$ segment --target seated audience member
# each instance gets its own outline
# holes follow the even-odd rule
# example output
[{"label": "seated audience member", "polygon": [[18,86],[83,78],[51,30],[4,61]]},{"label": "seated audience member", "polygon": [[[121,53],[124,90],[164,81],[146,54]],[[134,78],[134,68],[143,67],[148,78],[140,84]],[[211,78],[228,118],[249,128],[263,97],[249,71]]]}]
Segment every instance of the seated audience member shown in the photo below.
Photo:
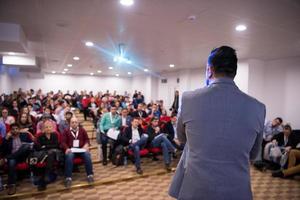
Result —
[{"label": "seated audience member", "polygon": [[100,127],[100,133],[101,133],[100,137],[102,146],[103,160],[102,164],[105,165],[107,165],[107,146],[108,142],[110,143],[110,147],[109,158],[111,158],[113,153],[115,141],[107,136],[107,133],[110,129],[115,130],[119,130],[121,127],[121,119],[119,115],[118,115],[116,111],[116,108],[113,104],[110,108],[110,112],[103,114],[102,118],[101,116]]},{"label": "seated audience member", "polygon": [[35,131],[33,126],[32,123],[30,115],[25,113],[24,113],[20,114],[20,115],[18,119],[18,123],[20,127],[20,131],[21,133],[25,133],[29,134],[32,138],[34,138],[33,134],[35,134]]},{"label": "seated audience member", "polygon": [[151,110],[148,114],[151,118],[153,117],[160,118],[161,114],[161,112],[158,108],[158,105],[157,104],[153,104]]},{"label": "seated audience member", "polygon": [[1,138],[4,138],[6,135],[6,128],[5,124],[1,121],[0,122],[0,134]]},{"label": "seated audience member", "polygon": [[24,162],[28,156],[32,148],[32,140],[28,134],[26,133],[20,133],[19,125],[15,123],[14,123],[10,125],[11,132],[7,133],[7,134],[3,141],[3,151],[6,156],[8,164],[8,195],[12,195],[16,193],[16,167],[17,163]]},{"label": "seated audience member", "polygon": [[128,146],[129,144],[129,149],[131,149],[134,153],[134,157],[135,161],[136,171],[138,174],[142,174],[143,172],[141,168],[140,159],[140,149],[143,149],[147,143],[147,141],[148,135],[143,133],[143,129],[139,126],[139,119],[137,118],[133,118],[133,119],[130,126],[126,128],[123,134],[121,134],[120,139],[121,143],[125,146]]},{"label": "seated audience member", "polygon": [[44,151],[47,155],[47,157],[45,161],[46,163],[46,168],[44,169],[38,170],[39,179],[38,182],[38,190],[41,191],[46,189],[46,184],[50,182],[51,177],[57,177],[54,173],[54,164],[59,161],[58,159],[60,156],[61,151],[59,149],[59,141],[58,134],[54,132],[54,130],[50,121],[45,121],[44,125],[43,126],[43,132],[38,136],[36,146],[36,150],[40,151]]},{"label": "seated audience member", "polygon": [[123,108],[121,114],[121,123],[122,123],[121,127],[124,128],[131,126],[131,120],[132,120],[131,116],[128,115],[128,110],[127,108]]},{"label": "seated audience member", "polygon": [[137,110],[132,113],[132,117],[145,118],[149,117],[148,116],[147,114],[143,109],[143,104],[141,103],[140,102],[137,106]]},{"label": "seated audience member", "polygon": [[300,173],[300,150],[299,148],[297,149],[291,149],[289,153],[288,161],[288,165],[287,169],[277,171],[272,173],[272,176],[275,177],[279,177],[283,178],[292,177]]},{"label": "seated audience member", "polygon": [[263,132],[263,138],[262,149],[264,149],[265,145],[269,142],[270,142],[273,137],[274,136],[283,131],[282,124],[282,120],[279,116],[271,121],[267,121],[265,124]]},{"label": "seated audience member", "polygon": [[166,135],[162,133],[159,126],[158,127],[159,121],[159,119],[154,117],[154,118],[151,119],[151,125],[149,125],[147,129],[147,133],[149,137],[148,140],[148,145],[149,143],[151,147],[161,147],[163,152],[163,155],[165,166],[168,171],[172,169],[170,168],[171,160],[169,152],[174,153],[175,153],[175,148],[168,139]]},{"label": "seated audience member", "polygon": [[2,112],[1,118],[0,116],[0,121],[1,121],[5,124],[11,125],[11,124],[15,123],[16,120],[15,119],[13,116],[9,115],[9,112],[7,108],[3,108],[1,114]]},{"label": "seated audience member", "polygon": [[91,159],[91,155],[89,151],[89,146],[90,144],[89,139],[87,133],[84,128],[80,127],[77,118],[73,117],[71,120],[70,129],[65,131],[63,135],[63,146],[65,153],[65,187],[69,188],[70,187],[72,182],[73,160],[75,156],[79,156],[79,157],[83,158],[87,176],[87,179],[88,183],[92,183],[94,181],[93,176],[93,168]]},{"label": "seated audience member", "polygon": [[36,119],[38,114],[37,113],[37,112],[33,110],[33,108],[32,104],[28,104],[27,109],[28,107],[29,114]]},{"label": "seated audience member", "polygon": [[91,116],[93,120],[94,120],[97,114],[98,106],[96,102],[95,98],[92,97],[90,100],[89,104],[88,105],[88,110],[89,116]]},{"label": "seated audience member", "polygon": [[65,131],[66,130],[70,129],[70,121],[73,116],[73,113],[69,111],[65,113],[65,119],[61,121],[60,121],[59,125],[58,129],[59,127],[59,131],[62,135]]},{"label": "seated audience member", "polygon": [[12,105],[10,112],[11,115],[16,119],[18,119],[19,111],[18,103],[17,100],[13,100]]},{"label": "seated audience member", "polygon": [[183,150],[184,146],[184,144],[179,141],[177,135],[176,130],[177,116],[174,114],[171,118],[171,120],[165,124],[164,131],[164,132],[168,134],[167,135],[168,138],[171,142],[176,148],[176,149],[181,150]]},{"label": "seated audience member", "polygon": [[44,113],[41,118],[41,121],[38,122],[36,128],[36,132],[37,134],[42,132],[43,125],[45,121],[49,120],[52,124],[52,126],[56,132],[57,128],[57,126],[56,122],[52,120],[51,114],[45,113]]},{"label": "seated audience member", "polygon": [[[285,152],[288,153],[291,149],[296,147],[295,140],[292,133],[292,129],[290,125],[286,124],[288,125],[285,125],[282,132],[273,136],[272,140],[270,143],[266,144],[264,151],[264,159],[279,164],[282,157]],[[273,149],[276,148],[277,148],[277,150]],[[283,162],[282,165],[284,164]]]}]

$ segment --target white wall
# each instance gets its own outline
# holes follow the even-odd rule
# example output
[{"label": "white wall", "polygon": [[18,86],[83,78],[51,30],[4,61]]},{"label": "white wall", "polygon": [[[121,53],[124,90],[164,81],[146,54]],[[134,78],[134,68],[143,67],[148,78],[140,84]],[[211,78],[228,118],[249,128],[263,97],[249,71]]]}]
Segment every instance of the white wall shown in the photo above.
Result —
[{"label": "white wall", "polygon": [[45,74],[44,78],[28,78],[28,76],[23,74],[19,74],[16,76],[12,77],[12,85],[11,89],[15,90],[21,87],[26,90],[31,89],[31,88],[36,90],[41,88],[44,91],[52,91],[50,90],[56,91],[60,90],[65,91],[70,90],[70,92],[75,90],[79,91],[84,90],[97,92],[100,91],[106,91],[108,88],[112,93],[115,89],[119,94],[124,94],[125,91],[131,92],[131,78],[113,77],[89,76],[62,75],[54,74]]},{"label": "white wall", "polygon": [[8,69],[5,67],[1,65],[0,66],[0,94],[5,93],[9,93],[11,90],[11,79],[8,73]]}]

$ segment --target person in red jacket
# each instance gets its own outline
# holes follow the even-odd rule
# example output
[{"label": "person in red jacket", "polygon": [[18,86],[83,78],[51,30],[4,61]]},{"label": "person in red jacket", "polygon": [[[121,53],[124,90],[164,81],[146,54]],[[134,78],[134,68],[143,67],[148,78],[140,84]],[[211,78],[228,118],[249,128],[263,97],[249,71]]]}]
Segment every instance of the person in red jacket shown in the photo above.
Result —
[{"label": "person in red jacket", "polygon": [[84,128],[80,127],[77,118],[73,117],[70,122],[70,129],[66,130],[63,135],[63,143],[62,145],[64,149],[65,155],[65,185],[68,189],[70,187],[72,182],[73,160],[75,156],[79,156],[79,157],[83,158],[87,175],[87,179],[88,183],[92,183],[94,181],[93,176],[93,168],[91,159],[91,155],[89,151],[89,147],[90,143],[87,133]]}]

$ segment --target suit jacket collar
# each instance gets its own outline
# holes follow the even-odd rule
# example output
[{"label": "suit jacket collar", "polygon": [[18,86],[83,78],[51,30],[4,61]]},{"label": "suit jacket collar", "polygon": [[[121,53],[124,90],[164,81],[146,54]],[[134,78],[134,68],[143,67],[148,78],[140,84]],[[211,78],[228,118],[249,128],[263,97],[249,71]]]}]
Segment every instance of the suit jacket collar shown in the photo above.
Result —
[{"label": "suit jacket collar", "polygon": [[227,84],[231,85],[236,86],[235,81],[234,83],[233,79],[229,78],[221,77],[223,78],[217,78],[212,81],[210,85],[210,86],[216,84]]}]

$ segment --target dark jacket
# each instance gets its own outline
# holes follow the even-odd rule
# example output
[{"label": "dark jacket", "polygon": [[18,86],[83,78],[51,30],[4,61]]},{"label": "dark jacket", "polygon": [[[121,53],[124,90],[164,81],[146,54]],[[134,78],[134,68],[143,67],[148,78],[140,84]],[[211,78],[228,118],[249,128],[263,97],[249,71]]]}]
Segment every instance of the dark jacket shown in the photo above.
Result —
[{"label": "dark jacket", "polygon": [[[131,127],[127,127],[124,132],[125,133],[120,134],[120,138],[119,139],[122,145],[126,146],[129,145],[129,142],[132,138],[132,127],[130,126]],[[141,137],[143,133],[143,129],[140,127],[138,127],[138,131],[140,136]]]},{"label": "dark jacket", "polygon": [[136,117],[141,118],[139,117],[146,118],[148,116],[146,112],[144,111],[135,111],[133,112],[132,112],[131,116],[135,118]]},{"label": "dark jacket", "polygon": [[274,136],[273,136],[272,140],[274,140],[274,139],[278,142],[278,146],[282,146],[283,147],[284,145],[284,147],[291,146],[292,148],[296,148],[297,142],[297,141],[294,134],[292,133],[289,135],[287,144],[285,145],[284,144],[284,133],[282,132],[278,134]]},{"label": "dark jacket", "polygon": [[[11,154],[13,147],[13,138],[11,137],[7,140],[5,137],[3,141],[3,146],[2,146],[4,154],[4,155],[8,155]],[[31,143],[33,142],[30,136],[26,133],[19,133],[19,136],[22,143]]]},{"label": "dark jacket", "polygon": [[56,133],[51,133],[50,138],[49,140],[44,133],[39,136],[38,135],[36,147],[37,150],[41,150],[58,149],[59,147],[59,143],[58,134]]}]

